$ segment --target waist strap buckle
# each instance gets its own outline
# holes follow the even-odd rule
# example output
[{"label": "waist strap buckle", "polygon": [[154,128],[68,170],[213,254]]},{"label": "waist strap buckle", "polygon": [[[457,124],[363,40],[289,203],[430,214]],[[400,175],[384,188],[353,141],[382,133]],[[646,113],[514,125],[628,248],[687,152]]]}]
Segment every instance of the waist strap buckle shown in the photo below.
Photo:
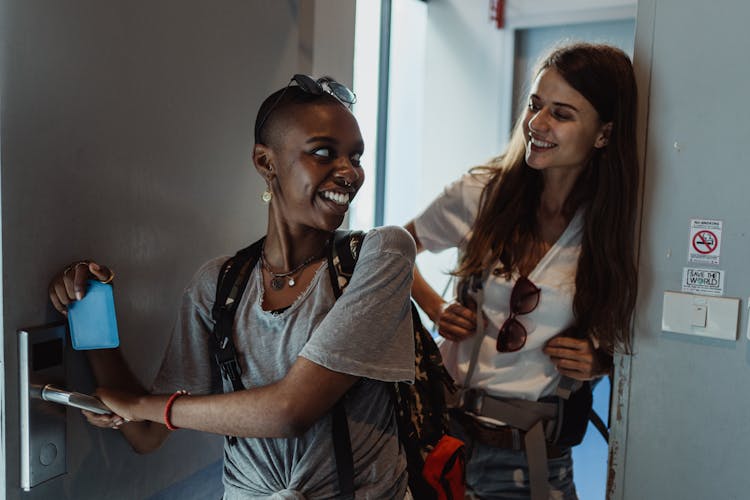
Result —
[{"label": "waist strap buckle", "polygon": [[482,415],[483,405],[484,407],[484,401],[486,394],[484,390],[474,388],[470,388],[463,393],[461,404],[461,408],[465,411],[478,415]]}]

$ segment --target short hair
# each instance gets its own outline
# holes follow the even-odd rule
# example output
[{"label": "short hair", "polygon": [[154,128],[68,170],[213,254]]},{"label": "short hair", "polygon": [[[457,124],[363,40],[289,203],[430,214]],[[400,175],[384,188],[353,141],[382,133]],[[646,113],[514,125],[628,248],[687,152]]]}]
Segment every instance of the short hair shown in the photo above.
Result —
[{"label": "short hair", "polygon": [[255,122],[255,143],[273,145],[279,138],[280,130],[278,126],[290,117],[300,107],[315,104],[338,105],[345,106],[338,99],[327,93],[315,94],[307,92],[295,85],[290,85],[274,92],[265,99],[258,110]]}]

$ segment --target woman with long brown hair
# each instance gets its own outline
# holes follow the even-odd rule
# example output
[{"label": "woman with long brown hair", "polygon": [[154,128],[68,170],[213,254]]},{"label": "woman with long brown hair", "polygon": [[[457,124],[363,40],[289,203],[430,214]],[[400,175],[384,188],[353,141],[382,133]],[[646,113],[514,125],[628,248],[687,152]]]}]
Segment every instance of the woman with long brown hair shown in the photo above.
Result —
[{"label": "woman with long brown hair", "polygon": [[635,138],[636,88],[631,61],[621,50],[606,45],[576,44],[554,49],[539,65],[524,113],[519,117],[507,150],[484,166],[473,169],[448,187],[430,206],[407,226],[420,250],[440,251],[455,246],[459,251],[457,300],[447,303],[416,271],[412,294],[438,328],[445,365],[462,388],[454,413],[455,431],[470,443],[466,481],[479,498],[547,498],[554,489],[564,498],[577,498],[572,479],[571,445],[581,438],[570,427],[581,427],[573,413],[590,405],[589,381],[610,372],[614,350],[630,350],[631,317],[636,291],[634,243],[638,169]]}]

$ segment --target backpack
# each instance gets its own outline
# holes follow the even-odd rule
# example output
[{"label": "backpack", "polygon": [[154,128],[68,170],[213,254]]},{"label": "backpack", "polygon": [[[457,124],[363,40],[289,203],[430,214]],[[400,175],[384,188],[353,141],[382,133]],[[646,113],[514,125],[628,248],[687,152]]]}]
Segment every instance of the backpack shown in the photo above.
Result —
[{"label": "backpack", "polygon": [[[415,305],[412,300],[412,314],[415,348],[415,384],[399,382],[389,384],[400,441],[406,456],[410,491],[415,499],[464,499],[465,481],[464,443],[448,434],[449,417],[444,393],[456,391],[452,379],[443,365],[439,351],[432,337],[422,324]],[[244,389],[240,380],[241,371],[232,339],[232,329],[235,313],[249,278],[259,258],[263,242],[262,238],[226,261],[220,270],[212,315],[215,322],[212,349],[219,375],[231,383],[234,391]],[[329,243],[328,266],[330,280],[336,299],[342,294],[352,275],[365,234],[358,231],[335,231]],[[354,467],[348,426],[343,401],[345,394],[331,411],[334,450],[341,493],[340,498],[354,498]],[[236,438],[228,436],[229,445],[234,445]]]}]

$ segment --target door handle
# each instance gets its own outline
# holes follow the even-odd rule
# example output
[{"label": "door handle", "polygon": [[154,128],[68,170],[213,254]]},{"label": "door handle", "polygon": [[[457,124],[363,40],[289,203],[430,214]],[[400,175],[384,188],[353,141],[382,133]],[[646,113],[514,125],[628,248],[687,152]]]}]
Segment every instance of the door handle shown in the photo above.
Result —
[{"label": "door handle", "polygon": [[65,322],[51,324],[21,329],[18,334],[19,403],[20,485],[24,491],[29,491],[35,486],[62,476],[67,472],[66,448],[67,437],[66,406],[89,410],[98,414],[112,413],[101,401],[94,397],[59,389],[68,385],[66,377],[66,348],[67,334]]},{"label": "door handle", "polygon": [[80,393],[57,388],[50,384],[42,386],[32,386],[31,391],[33,397],[35,396],[43,400],[60,404],[86,410],[98,414],[109,414],[113,412],[100,400],[96,397]]}]

